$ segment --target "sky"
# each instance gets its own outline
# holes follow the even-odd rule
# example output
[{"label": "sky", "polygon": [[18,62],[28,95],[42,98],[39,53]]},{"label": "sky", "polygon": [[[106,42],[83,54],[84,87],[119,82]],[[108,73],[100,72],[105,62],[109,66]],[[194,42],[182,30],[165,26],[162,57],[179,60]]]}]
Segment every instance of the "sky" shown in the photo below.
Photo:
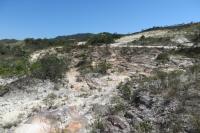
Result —
[{"label": "sky", "polygon": [[10,38],[21,39],[32,37],[33,38],[50,38],[58,36],[65,35],[80,33],[97,33],[101,32],[122,33],[131,33],[155,26],[161,26],[200,21],[200,0],[0,0],[0,39],[6,38]]}]

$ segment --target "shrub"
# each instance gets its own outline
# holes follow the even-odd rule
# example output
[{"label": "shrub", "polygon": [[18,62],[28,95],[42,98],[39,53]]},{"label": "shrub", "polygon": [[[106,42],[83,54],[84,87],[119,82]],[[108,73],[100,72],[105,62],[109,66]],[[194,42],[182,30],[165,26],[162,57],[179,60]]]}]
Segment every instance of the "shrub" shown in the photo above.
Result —
[{"label": "shrub", "polygon": [[75,66],[80,68],[78,68],[81,74],[86,74],[92,72],[92,64],[91,66],[92,61],[90,57],[89,57],[87,52],[83,52],[85,53],[82,53],[78,56],[82,59],[79,61],[79,63]]},{"label": "shrub", "polygon": [[13,52],[11,54],[15,55],[13,56],[21,57],[25,57],[27,54],[26,49],[25,51],[24,47],[18,46],[14,46],[16,47],[13,47],[11,52]]},{"label": "shrub", "polygon": [[92,37],[88,40],[87,44],[92,45],[96,45],[109,44],[114,42],[114,39],[120,38],[122,36],[118,34],[104,33],[100,33]]},{"label": "shrub", "polygon": [[10,54],[11,48],[10,46],[0,45],[0,54],[3,55],[7,55],[9,52]]},{"label": "shrub", "polygon": [[112,105],[110,109],[110,113],[114,115],[119,113],[120,112],[125,111],[126,110],[126,106],[125,101],[121,98],[123,97],[117,96],[113,96],[111,100],[111,103]]},{"label": "shrub", "polygon": [[177,88],[177,87],[180,82],[180,76],[182,73],[182,71],[176,70],[173,71],[168,73],[166,72],[160,71],[156,71],[156,77],[158,81],[159,79],[161,82],[160,81],[162,88],[170,88],[174,89]]},{"label": "shrub", "polygon": [[158,55],[156,59],[158,61],[162,63],[165,63],[169,61],[170,60],[169,55],[168,53],[162,53]]},{"label": "shrub", "polygon": [[63,77],[64,73],[67,69],[69,64],[69,61],[67,60],[61,59],[59,58],[55,55],[46,55],[45,57],[35,63],[31,66],[31,70],[32,76],[33,76],[40,79],[50,79],[52,81],[56,81],[61,78]]},{"label": "shrub", "polygon": [[140,123],[139,124],[137,128],[138,131],[142,133],[148,133],[152,130],[152,126],[149,121],[145,121]]},{"label": "shrub", "polygon": [[116,114],[120,112],[125,110],[126,108],[125,104],[123,103],[125,102],[120,101],[119,103],[115,103],[117,104],[111,108],[111,112],[112,114]]},{"label": "shrub", "polygon": [[192,117],[192,123],[194,127],[197,131],[199,133],[200,131],[200,116],[196,114],[195,113]]},{"label": "shrub", "polygon": [[143,35],[137,40],[135,40],[130,43],[130,44],[135,45],[164,45],[162,46],[167,45],[172,45],[170,44],[175,43],[171,41],[170,37],[146,37]]},{"label": "shrub", "polygon": [[94,66],[93,67],[91,63],[93,62],[91,60],[86,57],[88,56],[84,56],[82,61],[79,62],[77,66],[79,66],[79,69],[82,74],[92,73],[96,73],[103,74],[103,75],[107,73],[107,70],[111,68],[111,64],[109,62],[108,64],[106,60],[102,61],[101,61]]},{"label": "shrub", "polygon": [[26,50],[30,51],[28,52],[32,52],[34,51],[43,49],[51,47],[60,46],[65,46],[69,45],[74,44],[74,41],[76,40],[71,41],[73,40],[61,38],[45,39],[38,39],[28,38],[24,40],[25,44],[25,46],[24,46]]},{"label": "shrub", "polygon": [[14,59],[1,61],[0,64],[0,75],[3,76],[19,76],[24,75],[28,73],[29,65],[29,64],[26,58],[21,58],[17,59]]},{"label": "shrub", "polygon": [[144,37],[146,36],[142,35],[139,40],[144,40],[146,38]]},{"label": "shrub", "polygon": [[0,45],[0,55],[14,56],[17,57],[24,57],[26,54],[26,52],[23,46],[16,46],[4,45]]},{"label": "shrub", "polygon": [[129,100],[130,101],[132,96],[130,83],[128,82],[124,84],[122,83],[121,82],[119,86],[118,87],[118,88],[122,96],[122,98],[126,99],[124,100]]},{"label": "shrub", "polygon": [[50,107],[53,106],[54,102],[54,101],[57,97],[58,96],[53,93],[50,93],[50,95],[49,93],[45,99],[43,99],[43,101],[45,104],[46,105]]},{"label": "shrub", "polygon": [[151,91],[152,94],[157,94],[155,95],[162,93],[163,91],[167,92],[166,98],[170,98],[174,96],[176,96],[177,92],[179,92],[180,88],[181,88],[185,85],[183,84],[181,79],[182,79],[185,73],[184,72],[180,70],[176,70],[169,72],[164,72],[159,70],[155,70],[155,75],[150,77],[146,77],[142,79],[138,79],[140,80],[138,82],[141,84],[139,85],[141,89],[144,88]]},{"label": "shrub", "polygon": [[200,33],[194,33],[196,34],[192,37],[191,41],[195,43],[196,46],[199,42],[200,44]]},{"label": "shrub", "polygon": [[114,41],[111,35],[107,35],[102,33],[102,34],[97,35],[88,40],[87,44],[91,45],[95,45],[108,44],[113,42]]},{"label": "shrub", "polygon": [[0,86],[0,97],[7,93],[9,90],[9,88],[4,86]]},{"label": "shrub", "polygon": [[182,48],[172,52],[175,54],[177,54],[186,56],[190,58],[199,58],[200,56],[200,47],[193,47],[189,48]]},{"label": "shrub", "polygon": [[193,65],[191,68],[190,66],[190,70],[193,74],[197,74],[200,73],[200,64],[197,64]]},{"label": "shrub", "polygon": [[99,118],[93,123],[92,128],[93,126],[93,128],[91,132],[91,133],[95,133],[99,132],[100,133],[105,131],[104,125],[102,120]]},{"label": "shrub", "polygon": [[107,61],[105,60],[103,61],[102,61],[99,63],[97,65],[94,69],[93,72],[99,73],[102,74],[106,74],[108,69],[112,68],[111,67],[111,64],[107,63]]}]

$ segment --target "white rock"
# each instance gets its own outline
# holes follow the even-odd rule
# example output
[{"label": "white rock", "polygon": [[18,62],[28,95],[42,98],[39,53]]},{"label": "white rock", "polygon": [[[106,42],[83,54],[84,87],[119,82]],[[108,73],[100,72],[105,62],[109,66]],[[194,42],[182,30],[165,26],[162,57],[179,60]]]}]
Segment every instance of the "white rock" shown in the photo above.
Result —
[{"label": "white rock", "polygon": [[50,133],[51,129],[52,128],[48,125],[44,123],[36,123],[32,124],[24,124],[18,128],[16,129],[14,133]]},{"label": "white rock", "polygon": [[20,115],[23,113],[19,111],[14,111],[12,112],[6,113],[3,117],[1,121],[0,121],[4,128],[5,127],[11,127],[17,125],[21,120]]}]

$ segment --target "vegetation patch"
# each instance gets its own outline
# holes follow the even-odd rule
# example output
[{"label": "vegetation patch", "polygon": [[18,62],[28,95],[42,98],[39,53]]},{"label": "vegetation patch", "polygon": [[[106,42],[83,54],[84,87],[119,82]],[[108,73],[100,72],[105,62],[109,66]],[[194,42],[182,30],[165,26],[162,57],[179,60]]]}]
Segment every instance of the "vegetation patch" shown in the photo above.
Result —
[{"label": "vegetation patch", "polygon": [[91,132],[92,133],[97,133],[97,132],[101,133],[105,131],[104,125],[102,119],[98,118],[97,119],[93,124],[92,126],[93,128]]},{"label": "vegetation patch", "polygon": [[31,69],[31,75],[34,77],[41,79],[50,79],[52,81],[56,81],[61,78],[62,78],[66,71],[67,71],[70,61],[67,59],[59,58],[55,55],[46,55],[45,57],[33,64],[32,65],[30,71]]},{"label": "vegetation patch", "polygon": [[194,127],[194,128],[197,130],[195,131],[199,133],[200,131],[200,118],[199,114],[193,114],[192,117],[192,123]]},{"label": "vegetation patch", "polygon": [[56,39],[58,38],[52,39],[38,39],[28,38],[24,40],[25,44],[24,48],[25,46],[25,50],[26,49],[30,52],[32,52],[38,50],[49,48],[49,47],[62,46],[70,45],[75,43],[74,40],[64,39]]},{"label": "vegetation patch", "polygon": [[158,38],[154,37],[149,37],[141,36],[139,40],[135,40],[130,43],[130,45],[160,45],[167,46],[173,44],[175,43],[173,42],[172,42],[170,37],[156,37]]},{"label": "vegetation patch", "polygon": [[0,97],[7,93],[9,90],[9,88],[5,86],[0,86]]},{"label": "vegetation patch", "polygon": [[112,65],[105,60],[99,62],[94,65],[92,65],[92,60],[88,59],[85,55],[83,58],[85,58],[80,62],[79,62],[78,66],[80,66],[79,69],[82,74],[93,73],[97,73],[105,75],[106,74],[108,69],[112,68]]},{"label": "vegetation patch", "polygon": [[200,47],[192,47],[188,48],[181,48],[177,50],[171,52],[174,54],[177,54],[186,56],[190,58],[199,58],[200,56]]},{"label": "vegetation patch", "polygon": [[119,38],[123,35],[118,34],[114,34],[103,32],[105,33],[100,33],[90,38],[87,42],[88,45],[96,45],[109,44],[114,42],[114,40]]},{"label": "vegetation patch", "polygon": [[12,59],[4,60],[0,61],[0,75],[4,77],[11,76],[20,76],[24,75],[28,73],[28,68],[29,64],[26,58],[19,58],[17,59]]},{"label": "vegetation patch", "polygon": [[140,122],[138,126],[136,126],[137,131],[140,133],[150,133],[152,129],[152,127],[149,121],[143,121],[145,122]]},{"label": "vegetation patch", "polygon": [[196,30],[196,29],[200,29],[200,23],[199,22],[195,23],[192,22],[190,23],[185,24],[185,23],[173,25],[171,26],[158,26],[160,27],[156,26],[155,26],[151,28],[141,31],[143,32],[148,31],[163,30],[171,30],[175,31],[182,30],[189,32],[192,32]]},{"label": "vegetation patch", "polygon": [[106,74],[108,69],[109,69],[113,66],[105,60],[100,62],[93,68],[93,72],[95,73]]},{"label": "vegetation patch", "polygon": [[177,70],[170,72],[166,73],[168,72],[159,71],[157,70],[154,77],[148,78],[150,80],[146,80],[143,87],[147,87],[145,88],[150,89],[153,94],[158,94],[165,90],[168,90],[168,94],[167,97],[169,98],[173,96],[175,96],[176,92],[181,88],[181,75],[184,73],[181,71]]},{"label": "vegetation patch", "polygon": [[122,111],[126,110],[126,107],[125,102],[121,97],[117,96],[113,97],[112,96],[111,102],[113,106],[111,108],[111,114],[117,114]]},{"label": "vegetation patch", "polygon": [[12,56],[19,57],[23,57],[27,55],[27,53],[23,46],[13,45],[15,46],[9,45],[0,45],[0,56]]},{"label": "vegetation patch", "polygon": [[27,74],[29,65],[27,57],[28,53],[27,52],[24,48],[22,44],[18,45],[5,44],[1,44],[0,47],[0,76],[4,77],[13,76],[21,76]]},{"label": "vegetation patch", "polygon": [[124,84],[122,83],[121,82],[119,86],[118,87],[119,92],[120,90],[120,93],[125,100],[131,100],[132,93],[131,90],[131,84],[130,83],[132,82],[128,82]]},{"label": "vegetation patch", "polygon": [[158,62],[165,63],[169,61],[170,60],[169,53],[164,52],[164,53],[159,54],[156,59]]},{"label": "vegetation patch", "polygon": [[53,93],[49,93],[51,94],[48,94],[46,98],[43,100],[44,104],[50,107],[54,105],[54,101],[57,97],[58,96]]}]

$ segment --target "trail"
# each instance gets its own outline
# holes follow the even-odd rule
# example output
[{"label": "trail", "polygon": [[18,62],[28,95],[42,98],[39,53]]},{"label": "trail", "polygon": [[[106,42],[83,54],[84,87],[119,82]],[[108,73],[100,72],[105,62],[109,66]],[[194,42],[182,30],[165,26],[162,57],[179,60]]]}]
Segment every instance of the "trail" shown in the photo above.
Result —
[{"label": "trail", "polygon": [[121,42],[123,43],[114,43],[109,45],[112,47],[123,47],[138,48],[149,48],[154,49],[152,48],[166,49],[176,49],[179,47],[175,46],[155,46],[147,45],[143,46],[139,45],[130,45],[126,42]]},{"label": "trail", "polygon": [[[119,74],[121,75],[115,74],[107,75],[100,77],[89,77],[92,75],[88,75],[88,77],[85,77],[83,81],[81,81],[77,82],[77,78],[78,76],[79,78],[80,74],[76,69],[71,69],[67,74],[67,76],[69,80],[69,90],[70,88],[69,101],[68,99],[67,104],[69,107],[73,107],[75,114],[74,116],[73,112],[70,119],[68,119],[69,124],[75,122],[80,124],[78,125],[82,125],[80,131],[81,132],[87,132],[87,126],[89,126],[95,119],[94,120],[95,115],[92,111],[94,106],[96,105],[100,106],[101,105],[106,105],[110,104],[111,98],[117,94],[117,92],[116,88],[118,85],[129,77],[127,74]],[[69,128],[69,130],[75,130],[70,128]],[[88,124],[83,124],[83,123],[87,123]]]},{"label": "trail", "polygon": [[[100,76],[96,76],[89,74],[83,77],[80,74],[76,68],[72,68],[67,72],[64,80],[67,87],[63,87],[63,88],[54,92],[54,93],[62,95],[53,101],[59,104],[59,108],[54,110],[48,111],[44,111],[32,117],[26,122],[20,126],[15,130],[15,133],[24,133],[27,127],[29,129],[34,129],[34,132],[35,133],[41,133],[54,132],[57,130],[73,133],[87,133],[92,128],[88,128],[95,120],[97,114],[93,110],[95,106],[100,106],[98,107],[109,105],[112,97],[117,95],[117,86],[122,82],[129,78],[129,74],[125,73],[113,73],[108,75]],[[55,117],[56,119],[51,120]],[[98,109],[101,110],[101,108]],[[56,118],[59,117],[59,119]]]}]

